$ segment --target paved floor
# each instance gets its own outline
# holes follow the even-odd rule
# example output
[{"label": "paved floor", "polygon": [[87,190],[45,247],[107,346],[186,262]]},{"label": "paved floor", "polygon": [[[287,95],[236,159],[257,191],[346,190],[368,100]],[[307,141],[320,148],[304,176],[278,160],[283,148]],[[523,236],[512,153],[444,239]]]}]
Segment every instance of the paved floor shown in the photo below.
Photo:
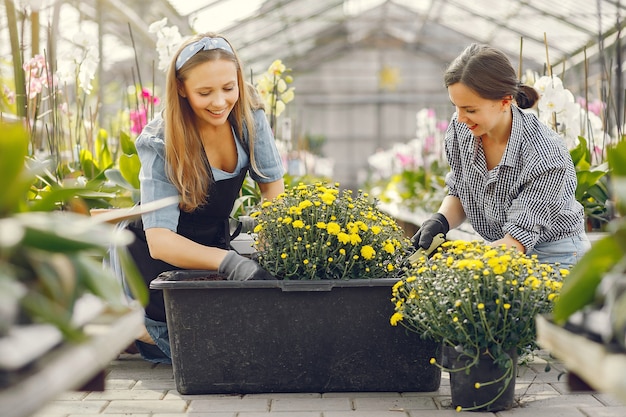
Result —
[{"label": "paved floor", "polygon": [[[449,417],[461,415],[451,408],[448,373],[443,373],[441,387],[437,392],[381,393],[324,393],[229,395],[180,395],[176,390],[172,367],[168,365],[155,365],[144,361],[137,355],[122,354],[110,364],[107,370],[105,391],[88,392],[68,392],[51,402],[37,413],[35,417],[84,417],[98,415],[113,417],[121,416],[162,417],[204,416],[211,417]],[[571,391],[562,364],[552,362],[549,371],[546,371],[546,362],[540,357],[536,357],[530,364],[520,367],[516,387],[517,406],[513,409],[497,413],[466,412],[464,415],[501,417],[626,417],[626,406],[608,395],[586,391]]]}]

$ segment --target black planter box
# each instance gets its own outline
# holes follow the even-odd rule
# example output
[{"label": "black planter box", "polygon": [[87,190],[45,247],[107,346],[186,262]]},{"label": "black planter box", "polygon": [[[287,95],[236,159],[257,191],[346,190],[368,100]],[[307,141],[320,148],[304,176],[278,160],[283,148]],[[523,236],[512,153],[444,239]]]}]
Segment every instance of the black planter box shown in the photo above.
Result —
[{"label": "black planter box", "polygon": [[392,327],[388,321],[393,312],[391,289],[397,279],[306,281],[220,281],[202,280],[212,271],[173,271],[162,274],[151,284],[151,289],[163,289],[171,344],[173,369],[177,390],[182,394],[290,392],[435,392],[440,386],[441,371],[429,362],[432,357],[440,357],[440,346],[400,327]]}]

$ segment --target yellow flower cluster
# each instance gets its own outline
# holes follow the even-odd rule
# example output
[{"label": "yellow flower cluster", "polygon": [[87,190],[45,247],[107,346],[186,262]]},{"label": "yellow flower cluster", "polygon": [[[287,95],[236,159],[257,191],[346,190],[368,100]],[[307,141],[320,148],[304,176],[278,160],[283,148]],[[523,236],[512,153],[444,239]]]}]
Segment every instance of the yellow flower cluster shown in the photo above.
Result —
[{"label": "yellow flower cluster", "polygon": [[317,183],[313,185],[300,184],[287,190],[273,201],[264,203],[257,212],[251,215],[257,219],[257,225],[253,232],[257,234],[256,244],[259,255],[259,263],[272,274],[281,279],[360,279],[390,277],[395,276],[410,249],[410,242],[405,238],[402,230],[392,218],[377,209],[365,193],[359,192],[355,198],[350,190],[339,191],[339,184]]},{"label": "yellow flower cluster", "polygon": [[424,335],[470,352],[493,351],[504,351],[514,348],[524,351],[535,347],[535,315],[550,312],[562,286],[562,280],[570,272],[555,265],[542,264],[534,257],[529,257],[513,249],[489,246],[479,242],[450,241],[443,244],[430,260],[424,257],[412,266],[407,276],[396,283],[392,290],[392,301],[395,306],[395,312],[389,320],[393,326],[401,324]]}]

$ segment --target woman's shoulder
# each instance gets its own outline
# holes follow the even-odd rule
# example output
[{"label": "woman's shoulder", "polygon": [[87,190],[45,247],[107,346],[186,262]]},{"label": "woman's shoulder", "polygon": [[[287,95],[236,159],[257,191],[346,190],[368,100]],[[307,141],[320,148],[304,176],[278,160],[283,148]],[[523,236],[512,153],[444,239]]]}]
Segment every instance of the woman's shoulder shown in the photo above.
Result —
[{"label": "woman's shoulder", "polygon": [[160,149],[164,148],[165,143],[164,142],[164,119],[159,115],[145,125],[135,142],[136,147],[140,148],[151,148]]},{"label": "woman's shoulder", "polygon": [[556,167],[560,167],[565,161],[569,159],[569,151],[564,140],[558,133],[542,122],[538,118],[535,114],[525,111],[519,110],[523,121],[523,135],[522,146],[526,148],[524,153],[528,156],[529,160],[533,160],[537,164]]},{"label": "woman's shoulder", "polygon": [[528,142],[539,148],[547,147],[551,148],[556,147],[562,148],[565,147],[565,143],[562,137],[554,130],[541,121],[534,113],[518,109],[522,119],[524,135],[525,135]]}]

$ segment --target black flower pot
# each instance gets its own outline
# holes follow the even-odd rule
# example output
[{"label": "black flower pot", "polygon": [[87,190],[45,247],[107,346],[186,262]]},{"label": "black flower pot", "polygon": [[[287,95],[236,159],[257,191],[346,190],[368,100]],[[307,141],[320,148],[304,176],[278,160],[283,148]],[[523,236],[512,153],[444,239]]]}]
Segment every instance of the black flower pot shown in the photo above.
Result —
[{"label": "black flower pot", "polygon": [[514,404],[516,374],[517,354],[515,349],[508,351],[507,355],[513,360],[510,364],[512,369],[506,368],[496,364],[488,354],[481,354],[477,363],[471,366],[475,358],[446,345],[443,350],[443,366],[450,370],[450,380],[452,404],[454,408],[460,407],[464,410],[473,411],[484,411],[493,412],[505,410],[512,408]]},{"label": "black flower pot", "polygon": [[163,290],[171,345],[173,369],[177,390],[183,394],[229,393],[386,391],[399,392],[418,391],[425,392],[436,391],[440,386],[441,370],[428,362],[440,352],[439,344],[421,338],[417,333],[389,325],[394,306],[389,302],[395,279],[304,281],[219,281],[202,279],[209,271],[175,271],[163,273],[150,287]]}]

